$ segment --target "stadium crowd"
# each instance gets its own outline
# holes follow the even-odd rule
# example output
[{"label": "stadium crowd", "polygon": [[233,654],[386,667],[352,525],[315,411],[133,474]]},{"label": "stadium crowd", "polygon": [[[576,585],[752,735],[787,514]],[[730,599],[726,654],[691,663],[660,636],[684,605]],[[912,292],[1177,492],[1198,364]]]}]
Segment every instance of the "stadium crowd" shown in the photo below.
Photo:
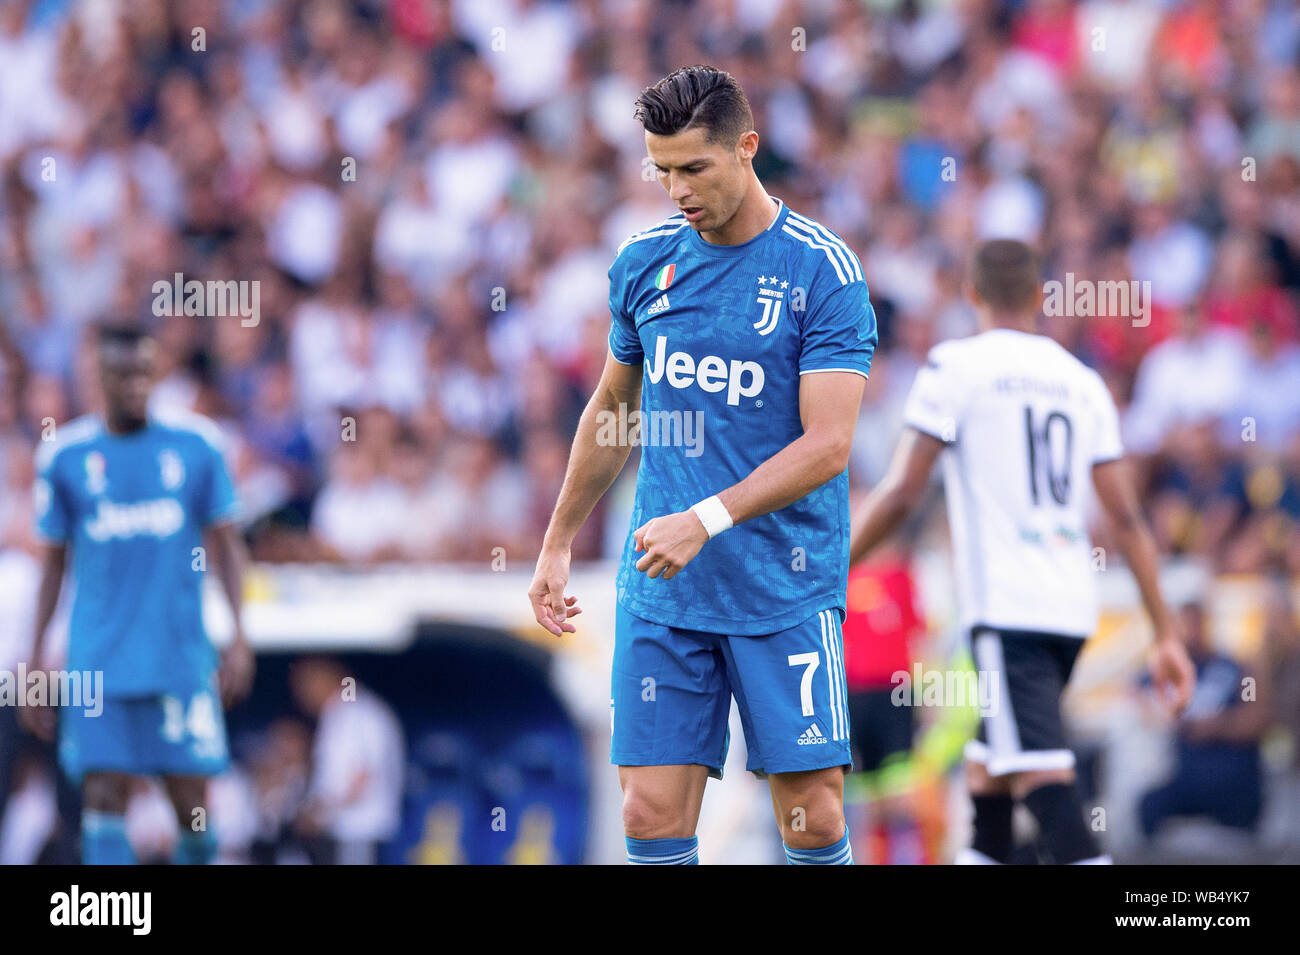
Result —
[{"label": "stadium crowd", "polygon": [[[962,270],[976,239],[1022,237],[1044,250],[1048,280],[1133,281],[1149,292],[1144,313],[1049,316],[1047,330],[1103,373],[1122,411],[1126,444],[1139,466],[1146,506],[1165,552],[1202,559],[1218,573],[1300,573],[1300,10],[1289,0],[932,0],[174,0],[9,0],[0,12],[0,558],[31,552],[32,450],[44,430],[96,408],[87,329],[103,319],[144,319],[160,336],[164,373],[154,399],[211,415],[227,434],[253,557],[266,561],[489,561],[496,546],[522,561],[534,555],[564,472],[569,438],[607,352],[607,270],[619,241],[674,211],[647,166],[631,103],[640,89],[676,66],[703,61],[734,72],[748,92],[763,143],[755,166],[769,192],[839,233],[860,254],[881,328],[851,465],[854,484],[867,487],[884,473],[913,374],[934,342],[974,331]],[[155,283],[184,280],[257,282],[259,315],[160,317]],[[575,560],[613,555],[625,528],[603,529],[604,504],[575,546]]]},{"label": "stadium crowd", "polygon": [[[139,316],[159,327],[167,366],[158,397],[217,417],[230,436],[254,554],[261,559],[485,561],[495,545],[522,556],[535,549],[561,475],[574,422],[603,360],[608,320],[605,271],[619,240],[673,211],[646,168],[631,104],[637,90],[676,64],[708,60],[740,75],[765,141],[758,172],[774,194],[837,230],[861,254],[883,330],[854,464],[860,482],[878,478],[913,370],[932,342],[972,330],[960,283],[972,240],[994,234],[1030,238],[1046,252],[1051,278],[1150,282],[1146,314],[1058,317],[1051,332],[1104,372],[1123,408],[1129,448],[1145,458],[1149,506],[1168,550],[1209,556],[1229,570],[1300,567],[1300,375],[1296,294],[1300,287],[1300,15],[1289,2],[780,3],[516,2],[23,2],[0,10],[0,302],[6,334],[0,420],[6,488],[6,539],[21,538],[30,449],[47,418],[59,423],[94,407],[83,332],[98,319]],[[183,279],[258,282],[260,315],[157,318],[155,282]],[[597,556],[604,542],[594,524],[577,557]]]}]

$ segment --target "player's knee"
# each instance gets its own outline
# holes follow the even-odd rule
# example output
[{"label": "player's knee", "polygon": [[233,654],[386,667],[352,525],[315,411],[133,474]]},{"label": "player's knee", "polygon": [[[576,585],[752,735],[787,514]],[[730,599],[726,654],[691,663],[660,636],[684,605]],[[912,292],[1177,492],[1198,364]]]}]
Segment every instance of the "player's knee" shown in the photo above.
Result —
[{"label": "player's knee", "polygon": [[100,812],[116,814],[125,813],[128,799],[129,785],[129,777],[122,773],[88,773],[83,779],[82,794],[84,808]]},{"label": "player's knee", "polygon": [[165,782],[169,797],[179,826],[186,831],[206,827],[206,808],[207,780],[203,778],[179,777],[168,777]]},{"label": "player's knee", "polygon": [[674,801],[649,789],[629,785],[625,792],[623,804],[623,822],[626,836],[637,839],[686,838],[692,835],[684,808]]},{"label": "player's knee", "polygon": [[1058,784],[1069,785],[1075,783],[1076,775],[1074,769],[1065,769],[1028,771],[1016,773],[1011,776],[1010,783],[1012,795],[1018,800],[1023,800],[1027,794],[1043,786]]},{"label": "player's knee", "polygon": [[1008,775],[994,776],[990,774],[984,764],[968,760],[965,765],[965,776],[969,792],[973,795],[1010,795],[1012,791],[1011,783],[1013,778]]},{"label": "player's knee", "polygon": [[818,848],[833,844],[843,836],[845,826],[841,790],[830,780],[807,780],[806,784],[780,793],[777,798],[779,818],[783,841],[792,848]]},{"label": "player's knee", "polygon": [[821,848],[838,842],[844,836],[845,824],[841,805],[815,804],[809,807],[795,806],[781,822],[782,839],[790,848]]}]

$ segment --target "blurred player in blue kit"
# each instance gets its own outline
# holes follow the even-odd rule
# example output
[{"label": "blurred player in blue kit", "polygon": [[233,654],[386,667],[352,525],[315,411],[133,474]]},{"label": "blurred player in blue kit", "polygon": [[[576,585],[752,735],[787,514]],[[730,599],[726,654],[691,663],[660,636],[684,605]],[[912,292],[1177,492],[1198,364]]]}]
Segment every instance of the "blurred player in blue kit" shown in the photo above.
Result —
[{"label": "blurred player in blue kit", "polygon": [[[565,595],[573,537],[624,466],[632,443],[643,445],[632,522],[620,569],[612,683],[612,762],[619,766],[629,863],[690,865],[699,859],[695,831],[707,778],[720,775],[728,747],[728,718],[733,695],[740,711],[751,771],[767,776],[788,861],[794,864],[852,864],[843,811],[844,772],[851,763],[842,644],[849,539],[847,462],[858,409],[878,333],[859,260],[838,236],[767,194],[752,168],[759,141],[745,94],[729,74],[698,65],[676,71],[642,92],[636,104],[650,160],[679,213],[623,242],[609,271],[612,327],[603,375],[580,421],[562,489],[546,535],[529,595],[538,622],[555,635],[572,632],[577,598]],[[612,423],[638,414],[638,440],[624,439]]]},{"label": "blurred player in blue kit", "polygon": [[[181,830],[174,861],[185,864],[209,863],[217,846],[206,812],[207,779],[226,769],[229,759],[222,707],[245,695],[251,687],[255,662],[240,622],[243,546],[234,522],[238,501],[220,450],[220,434],[211,421],[189,413],[156,413],[149,408],[157,343],[140,327],[114,325],[98,330],[98,364],[104,400],[104,415],[88,415],[63,425],[37,452],[36,527],[45,545],[32,655],[33,666],[48,669],[43,640],[57,605],[69,552],[74,593],[65,670],[102,674],[102,712],[64,704],[58,710],[58,752],[63,770],[83,787],[82,856],[85,864],[131,864],[134,860],[123,820],[132,776],[161,776]],[[208,562],[215,568],[234,615],[235,632],[220,661],[203,628],[200,585]],[[53,737],[56,710],[45,706],[22,711],[29,729],[46,738]]]}]

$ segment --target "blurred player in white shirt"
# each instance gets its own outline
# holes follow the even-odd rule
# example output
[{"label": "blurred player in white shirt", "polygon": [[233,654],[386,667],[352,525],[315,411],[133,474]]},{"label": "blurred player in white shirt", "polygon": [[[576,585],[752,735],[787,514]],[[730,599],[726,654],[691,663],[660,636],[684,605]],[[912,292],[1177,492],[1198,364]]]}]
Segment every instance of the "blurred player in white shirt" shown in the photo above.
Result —
[{"label": "blurred player in white shirt", "polygon": [[967,778],[975,810],[973,845],[957,861],[1004,864],[1011,859],[1013,806],[1018,800],[1038,821],[1041,850],[1055,863],[1108,862],[1086,823],[1058,704],[1080,648],[1097,624],[1094,569],[1084,513],[1093,488],[1137,583],[1157,637],[1150,664],[1153,678],[1175,709],[1186,705],[1194,680],[1192,667],[1158,584],[1158,554],[1125,469],[1115,406],[1100,376],[1050,338],[1034,333],[1042,296],[1039,261],[1028,245],[1011,239],[984,242],[975,254],[971,294],[981,331],[972,337],[937,344],[918,373],[904,413],[906,427],[886,478],[871,493],[853,522],[850,560],[857,563],[898,525],[920,498],[935,460],[942,458],[962,624],[981,678],[995,682],[997,704],[982,714],[978,738],[967,745]]}]

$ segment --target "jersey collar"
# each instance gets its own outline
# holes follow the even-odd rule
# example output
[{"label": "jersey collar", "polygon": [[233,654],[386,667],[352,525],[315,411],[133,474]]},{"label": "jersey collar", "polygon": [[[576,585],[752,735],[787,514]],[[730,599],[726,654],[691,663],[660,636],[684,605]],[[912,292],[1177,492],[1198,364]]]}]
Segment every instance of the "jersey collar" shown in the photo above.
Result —
[{"label": "jersey collar", "polygon": [[737,255],[748,251],[761,242],[771,234],[779,230],[787,215],[788,209],[780,197],[768,196],[778,204],[777,214],[765,230],[746,242],[732,245],[722,245],[706,242],[692,227],[690,240],[693,249],[709,254],[722,257]]}]

